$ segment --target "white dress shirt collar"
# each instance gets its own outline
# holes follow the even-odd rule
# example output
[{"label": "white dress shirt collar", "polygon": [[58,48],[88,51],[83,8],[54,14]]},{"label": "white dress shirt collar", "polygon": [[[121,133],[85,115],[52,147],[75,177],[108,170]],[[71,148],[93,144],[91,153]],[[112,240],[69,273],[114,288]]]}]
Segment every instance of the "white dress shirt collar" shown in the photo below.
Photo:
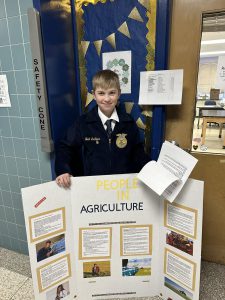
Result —
[{"label": "white dress shirt collar", "polygon": [[105,122],[109,119],[113,120],[112,125],[112,129],[114,129],[116,122],[119,122],[119,118],[115,107],[114,110],[110,118],[109,118],[103,114],[99,108],[98,106],[98,114],[105,129],[106,129],[106,127]]}]

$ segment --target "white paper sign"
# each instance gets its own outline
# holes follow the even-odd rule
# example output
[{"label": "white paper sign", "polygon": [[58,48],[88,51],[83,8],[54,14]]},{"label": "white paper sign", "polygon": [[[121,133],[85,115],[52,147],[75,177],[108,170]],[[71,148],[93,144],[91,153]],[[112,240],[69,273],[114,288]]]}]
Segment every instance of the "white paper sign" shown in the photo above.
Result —
[{"label": "white paper sign", "polygon": [[164,197],[172,203],[181,190],[198,160],[188,153],[180,148],[169,142],[165,141],[162,146],[162,148],[157,163],[156,161],[152,161],[146,164],[138,174],[138,178],[160,196]]},{"label": "white paper sign", "polygon": [[220,92],[224,92],[225,90],[225,55],[222,55],[218,57],[218,61],[217,68],[216,76],[215,87],[221,90],[220,91]]},{"label": "white paper sign", "polygon": [[[201,257],[201,241],[203,193],[203,183],[195,180],[188,180],[182,191],[173,203],[158,200],[158,196],[150,189],[137,179],[137,174],[123,174],[117,175],[79,177],[73,178],[71,188],[66,190],[57,186],[55,182],[47,183],[22,189],[23,201],[34,290],[35,300],[56,300],[58,295],[69,300],[97,300],[124,299],[162,296],[162,300],[168,300],[169,297],[175,300],[183,300],[183,292],[193,300],[199,300],[200,263]],[[34,235],[33,223],[43,221],[44,229],[39,233]],[[45,231],[49,227],[49,234]]]},{"label": "white paper sign", "polygon": [[126,94],[131,93],[131,51],[122,51],[118,52],[107,52],[102,54],[103,66],[103,70],[108,69],[113,71],[118,74],[120,82],[121,92],[121,94]]},{"label": "white paper sign", "polygon": [[183,69],[177,70],[170,70],[154,71],[150,71],[140,72],[140,80],[139,103],[141,105],[164,105],[171,104],[169,105],[177,104],[181,104],[182,100],[183,78]]},{"label": "white paper sign", "polygon": [[0,75],[0,107],[11,107],[11,104],[8,90],[8,86],[7,79],[6,75]]}]

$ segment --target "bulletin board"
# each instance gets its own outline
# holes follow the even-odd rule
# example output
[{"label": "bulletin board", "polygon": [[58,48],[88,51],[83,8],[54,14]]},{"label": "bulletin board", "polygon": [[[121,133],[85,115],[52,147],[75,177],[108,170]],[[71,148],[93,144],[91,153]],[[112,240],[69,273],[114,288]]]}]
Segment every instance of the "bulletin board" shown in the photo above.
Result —
[{"label": "bulletin board", "polygon": [[[126,112],[131,114],[135,120],[145,141],[147,152],[150,147],[150,134],[152,118],[152,108],[138,105],[140,76],[140,71],[146,71],[154,70],[155,66],[155,50],[156,28],[156,12],[157,0],[131,0],[127,1],[121,0],[76,0],[74,4],[76,12],[76,25],[77,35],[81,92],[82,112],[87,111],[94,106],[93,97],[91,93],[92,88],[91,81],[94,74],[103,68],[102,61],[103,53],[131,51],[131,65],[125,66],[125,76],[130,71],[131,89],[129,93],[122,93],[120,99],[120,103]],[[124,62],[115,58],[108,62],[112,70],[118,64]],[[125,82],[128,79],[124,78]]]}]

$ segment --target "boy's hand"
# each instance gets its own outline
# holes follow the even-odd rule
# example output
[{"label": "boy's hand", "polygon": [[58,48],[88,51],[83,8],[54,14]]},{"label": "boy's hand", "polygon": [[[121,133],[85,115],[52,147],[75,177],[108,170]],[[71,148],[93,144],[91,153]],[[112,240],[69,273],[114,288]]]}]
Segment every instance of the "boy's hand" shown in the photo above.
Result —
[{"label": "boy's hand", "polygon": [[65,188],[69,188],[71,183],[70,177],[73,176],[68,173],[63,173],[65,174],[62,174],[56,178],[56,182],[58,185],[59,186]]}]

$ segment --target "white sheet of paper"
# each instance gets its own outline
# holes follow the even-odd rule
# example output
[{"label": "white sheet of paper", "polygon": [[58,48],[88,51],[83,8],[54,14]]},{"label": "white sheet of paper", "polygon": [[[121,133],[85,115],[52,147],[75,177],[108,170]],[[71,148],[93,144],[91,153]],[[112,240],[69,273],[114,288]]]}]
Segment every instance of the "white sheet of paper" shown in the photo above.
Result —
[{"label": "white sheet of paper", "polygon": [[185,183],[198,160],[188,153],[180,148],[169,142],[165,141],[162,146],[162,148],[157,162],[151,162],[145,165],[140,172],[137,177],[142,181],[149,187],[159,195],[165,198],[171,202],[173,202],[181,190]]},{"label": "white sheet of paper", "polygon": [[[162,194],[166,189],[169,186],[173,183],[178,180],[176,176],[172,174],[160,164],[155,161],[150,161],[150,162],[146,164],[138,175],[138,178],[148,186],[159,195],[163,195]],[[149,170],[151,170],[151,174],[154,174],[154,176],[149,176]]]},{"label": "white sheet of paper", "polygon": [[217,68],[216,75],[215,87],[221,90],[221,92],[224,92],[225,90],[225,55],[220,55],[218,58]]},{"label": "white sheet of paper", "polygon": [[139,104],[144,105],[154,105],[181,104],[182,100],[183,78],[183,72],[182,68],[177,70],[170,70],[152,71],[148,71],[140,72],[140,83],[139,100]]},{"label": "white sheet of paper", "polygon": [[118,52],[107,52],[102,54],[102,58],[103,62],[102,61],[103,70],[108,69],[117,73],[119,77],[121,90],[121,94],[127,94],[131,93],[131,51],[120,51]]},{"label": "white sheet of paper", "polygon": [[0,107],[11,107],[11,104],[8,90],[8,86],[7,79],[6,75],[0,75]]}]

